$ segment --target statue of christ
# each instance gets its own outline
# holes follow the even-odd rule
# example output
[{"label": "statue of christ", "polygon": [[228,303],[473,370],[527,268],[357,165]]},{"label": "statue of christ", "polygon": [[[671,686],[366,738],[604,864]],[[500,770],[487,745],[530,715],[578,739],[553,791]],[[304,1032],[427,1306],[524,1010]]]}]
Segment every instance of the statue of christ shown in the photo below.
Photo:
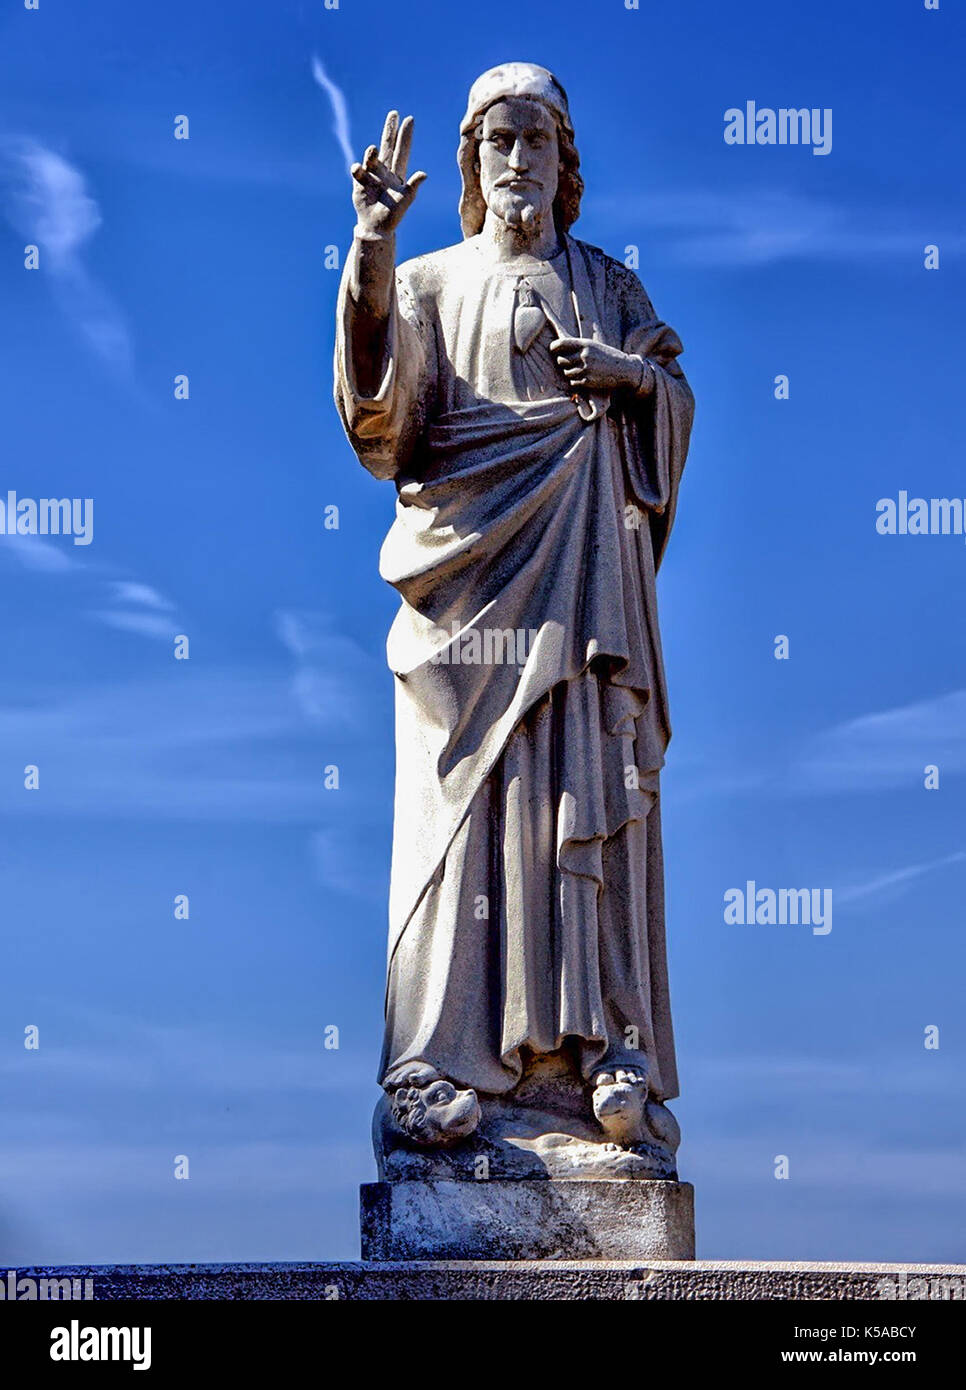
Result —
[{"label": "statue of christ", "polygon": [[[676,1124],[662,1103],[678,1093],[667,979],[659,778],[670,733],[654,583],[674,516],[693,412],[693,396],[678,363],[681,341],[657,316],[637,276],[617,260],[569,235],[584,191],[566,93],[550,72],[531,63],[507,63],[482,75],[471,90],[459,146],[462,242],[396,266],[395,231],[426,175],[406,173],[414,123],[390,112],[380,141],[352,169],[356,227],[339,294],[335,396],[352,448],[369,472],[396,485],[396,518],[381,551],[380,572],[402,599],[387,645],[396,691],[396,787],[385,1039],[380,1078],[386,1094],[377,1142],[384,1165],[394,1148],[431,1155],[511,1143],[559,1173],[619,1173],[622,1153],[648,1154],[651,1175],[673,1176]],[[503,636],[526,633],[524,651]]]}]

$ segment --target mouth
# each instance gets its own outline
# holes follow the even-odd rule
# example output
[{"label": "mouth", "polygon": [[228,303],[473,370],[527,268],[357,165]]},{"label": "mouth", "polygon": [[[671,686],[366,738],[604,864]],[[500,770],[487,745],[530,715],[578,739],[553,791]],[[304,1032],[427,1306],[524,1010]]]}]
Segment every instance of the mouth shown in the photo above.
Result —
[{"label": "mouth", "polygon": [[497,186],[514,191],[520,191],[532,189],[539,189],[542,185],[534,180],[520,178],[516,178],[501,183]]}]

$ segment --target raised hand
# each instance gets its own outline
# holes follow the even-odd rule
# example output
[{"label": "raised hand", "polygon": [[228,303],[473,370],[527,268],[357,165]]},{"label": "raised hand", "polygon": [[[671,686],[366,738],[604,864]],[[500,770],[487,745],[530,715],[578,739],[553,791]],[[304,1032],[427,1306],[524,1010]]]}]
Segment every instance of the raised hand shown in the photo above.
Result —
[{"label": "raised hand", "polygon": [[353,164],[350,171],[353,179],[353,201],[357,218],[357,233],[363,237],[374,239],[390,237],[412,201],[419,186],[427,176],[423,171],[416,172],[407,180],[406,175],[413,130],[413,119],[408,115],[400,124],[398,112],[390,111],[386,118],[378,153],[375,146],[368,146],[362,162]]}]

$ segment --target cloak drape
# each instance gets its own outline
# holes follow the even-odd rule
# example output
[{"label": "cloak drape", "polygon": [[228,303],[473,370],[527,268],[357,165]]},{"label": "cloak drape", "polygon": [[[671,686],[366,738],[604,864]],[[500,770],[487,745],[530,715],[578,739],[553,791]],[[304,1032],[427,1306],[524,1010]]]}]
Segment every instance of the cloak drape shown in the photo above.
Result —
[{"label": "cloak drape", "polygon": [[[657,384],[647,399],[621,392],[588,421],[562,386],[544,400],[517,400],[508,386],[494,399],[494,344],[510,338],[501,299],[507,285],[484,264],[477,238],[399,267],[379,392],[366,398],[354,388],[350,349],[354,309],[343,274],[336,353],[336,397],[351,443],[370,472],[397,482],[397,516],[382,548],[379,571],[402,597],[386,648],[396,687],[396,796],[391,893],[385,1070],[419,1057],[455,1080],[493,1093],[509,1090],[522,1073],[522,1050],[549,1051],[574,1038],[583,1069],[646,1058],[655,1095],[677,1094],[667,991],[657,779],[670,734],[654,579],[670,531],[694,403],[676,359],[681,342],[657,317],[635,275],[602,252],[568,237],[566,246],[580,333],[650,360]],[[474,631],[493,648],[492,633],[527,633],[526,660],[462,661]]]}]

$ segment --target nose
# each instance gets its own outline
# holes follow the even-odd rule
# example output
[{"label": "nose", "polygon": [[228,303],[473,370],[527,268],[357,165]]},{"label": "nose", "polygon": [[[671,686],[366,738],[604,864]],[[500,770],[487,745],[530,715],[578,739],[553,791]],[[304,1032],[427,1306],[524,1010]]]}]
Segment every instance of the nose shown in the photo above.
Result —
[{"label": "nose", "polygon": [[524,142],[518,139],[514,143],[512,148],[508,156],[508,164],[515,172],[524,172],[528,167],[528,161]]}]

